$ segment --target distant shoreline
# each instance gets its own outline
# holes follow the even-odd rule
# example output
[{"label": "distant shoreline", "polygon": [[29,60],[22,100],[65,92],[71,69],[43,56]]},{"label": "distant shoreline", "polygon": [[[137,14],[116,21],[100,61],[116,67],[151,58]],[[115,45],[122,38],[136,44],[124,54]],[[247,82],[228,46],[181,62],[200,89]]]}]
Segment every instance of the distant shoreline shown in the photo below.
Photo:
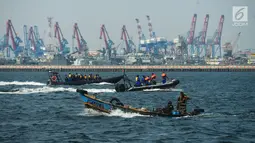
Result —
[{"label": "distant shoreline", "polygon": [[141,66],[131,66],[125,65],[127,66],[119,65],[121,66],[116,65],[104,66],[71,66],[73,65],[67,66],[54,65],[50,66],[44,65],[46,66],[40,65],[41,66],[29,65],[0,65],[0,72],[42,72],[51,70],[52,71],[66,72],[69,71],[76,71],[107,72],[123,72],[125,68],[126,73],[127,72],[133,72],[154,71],[166,71],[187,72],[254,72],[255,70],[255,66],[237,66],[233,65],[229,66],[180,66],[176,65],[172,66],[167,65],[167,66],[162,65],[158,66],[143,65]]}]

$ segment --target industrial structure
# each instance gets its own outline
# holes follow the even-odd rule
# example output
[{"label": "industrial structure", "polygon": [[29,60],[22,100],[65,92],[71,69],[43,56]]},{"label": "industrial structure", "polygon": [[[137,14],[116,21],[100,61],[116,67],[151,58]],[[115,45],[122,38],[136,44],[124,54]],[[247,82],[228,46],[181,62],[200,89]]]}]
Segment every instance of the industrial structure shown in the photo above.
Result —
[{"label": "industrial structure", "polygon": [[[76,59],[86,59],[84,63],[92,65],[101,60],[104,64],[106,61],[111,64],[129,64],[133,65],[138,64],[163,64],[168,65],[185,64],[190,65],[194,64],[198,65],[215,64],[213,65],[232,64],[255,64],[252,50],[240,51],[237,44],[241,34],[239,31],[231,43],[229,42],[222,44],[221,40],[224,22],[224,15],[221,15],[219,21],[217,28],[213,34],[212,38],[208,38],[209,14],[206,14],[203,20],[203,27],[199,28],[195,28],[198,21],[198,15],[194,13],[191,20],[191,25],[186,35],[178,35],[178,37],[174,39],[168,39],[163,36],[159,36],[161,33],[156,33],[149,15],[145,15],[148,22],[148,34],[144,34],[140,21],[137,17],[135,20],[137,25],[138,44],[134,43],[127,30],[126,25],[123,25],[121,29],[121,43],[114,47],[114,43],[110,37],[108,32],[106,29],[105,24],[102,24],[100,28],[100,38],[104,44],[98,51],[101,55],[96,54],[90,51],[89,50],[87,42],[84,38],[78,26],[78,23],[74,23],[73,28],[72,41],[72,45],[68,47],[69,43],[62,32],[59,23],[55,22],[54,28],[52,24],[53,17],[48,17],[48,21],[49,27],[47,36],[48,41],[40,37],[38,26],[33,26],[29,27],[26,25],[23,26],[24,37],[22,41],[16,32],[10,19],[6,21],[6,32],[0,39],[0,58],[13,59],[20,57],[28,57],[42,64],[59,64],[63,61],[68,60],[68,62],[62,62],[65,66],[65,63],[73,64]],[[118,55],[119,47],[123,42],[125,46],[124,53]],[[197,35],[196,33],[196,29],[200,29]],[[24,62],[18,62],[20,63],[27,64]],[[52,31],[55,33],[53,37]],[[212,24],[210,27],[214,27]]]}]

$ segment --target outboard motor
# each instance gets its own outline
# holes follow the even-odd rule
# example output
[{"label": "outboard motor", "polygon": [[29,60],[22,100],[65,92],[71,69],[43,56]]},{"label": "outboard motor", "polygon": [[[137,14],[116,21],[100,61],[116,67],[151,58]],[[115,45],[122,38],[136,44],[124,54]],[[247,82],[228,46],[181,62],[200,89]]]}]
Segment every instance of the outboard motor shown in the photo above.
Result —
[{"label": "outboard motor", "polygon": [[88,94],[88,91],[81,89],[77,89],[76,92],[78,92],[82,94],[82,95],[87,94]]},{"label": "outboard motor", "polygon": [[174,85],[178,85],[180,82],[181,81],[175,79],[173,80],[172,80]]},{"label": "outboard motor", "polygon": [[199,108],[195,108],[194,111],[196,113],[200,113],[204,112],[204,109]]},{"label": "outboard motor", "polygon": [[115,90],[118,92],[125,92],[126,90],[125,84],[116,84],[115,86]]}]

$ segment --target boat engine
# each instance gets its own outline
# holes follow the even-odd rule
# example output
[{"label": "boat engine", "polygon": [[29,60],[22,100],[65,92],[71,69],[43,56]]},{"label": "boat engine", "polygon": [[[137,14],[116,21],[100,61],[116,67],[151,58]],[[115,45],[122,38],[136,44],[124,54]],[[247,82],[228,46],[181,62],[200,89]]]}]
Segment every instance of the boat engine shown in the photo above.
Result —
[{"label": "boat engine", "polygon": [[110,103],[116,106],[124,106],[124,105],[118,98],[114,97],[110,100]]},{"label": "boat engine", "polygon": [[125,92],[126,90],[125,84],[116,84],[115,86],[115,90],[118,92]]}]

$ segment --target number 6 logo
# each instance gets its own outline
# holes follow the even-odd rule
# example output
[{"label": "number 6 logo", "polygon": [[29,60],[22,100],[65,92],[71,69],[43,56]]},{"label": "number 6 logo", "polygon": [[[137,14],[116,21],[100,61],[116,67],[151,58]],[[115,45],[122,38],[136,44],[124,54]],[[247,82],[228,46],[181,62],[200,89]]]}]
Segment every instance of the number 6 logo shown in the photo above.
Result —
[{"label": "number 6 logo", "polygon": [[232,12],[233,16],[232,18],[233,22],[247,22],[248,20],[248,7],[246,6],[233,6]]},{"label": "number 6 logo", "polygon": [[[235,15],[235,19],[239,21],[240,20],[243,18],[244,14],[244,13],[241,11],[245,9],[243,8],[242,8],[236,12]],[[241,16],[240,17],[240,15],[241,15]]]}]

